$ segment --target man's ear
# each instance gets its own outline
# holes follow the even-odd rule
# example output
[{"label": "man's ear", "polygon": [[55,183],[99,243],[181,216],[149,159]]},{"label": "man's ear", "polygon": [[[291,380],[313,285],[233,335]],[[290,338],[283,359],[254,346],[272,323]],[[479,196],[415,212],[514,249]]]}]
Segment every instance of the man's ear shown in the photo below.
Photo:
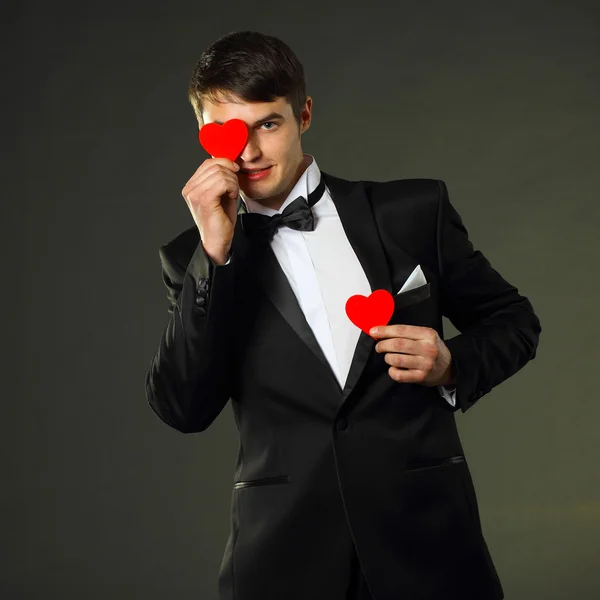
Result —
[{"label": "man's ear", "polygon": [[310,126],[311,122],[311,119],[307,120],[309,121],[305,121],[300,124],[300,133],[301,135],[307,131]]},{"label": "man's ear", "polygon": [[308,121],[303,120],[300,125],[300,133],[301,135],[308,130],[310,126],[312,118],[312,98],[308,95],[305,103],[305,107],[303,108],[302,113],[308,111]]}]

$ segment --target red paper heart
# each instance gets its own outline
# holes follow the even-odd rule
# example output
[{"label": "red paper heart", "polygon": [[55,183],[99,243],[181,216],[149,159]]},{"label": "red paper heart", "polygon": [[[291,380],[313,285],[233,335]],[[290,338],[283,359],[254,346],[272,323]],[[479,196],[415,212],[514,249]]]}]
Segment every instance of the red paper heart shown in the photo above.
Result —
[{"label": "red paper heart", "polygon": [[383,326],[387,325],[394,311],[394,299],[391,293],[384,289],[380,289],[372,292],[368,297],[361,295],[355,295],[350,297],[347,301],[345,306],[346,314],[353,323],[363,331],[370,335],[370,329],[375,326]]},{"label": "red paper heart", "polygon": [[231,119],[220,125],[213,122],[204,125],[199,131],[199,141],[203,148],[212,156],[216,158],[226,158],[235,161],[245,146],[248,138],[248,130],[245,122],[239,119]]}]

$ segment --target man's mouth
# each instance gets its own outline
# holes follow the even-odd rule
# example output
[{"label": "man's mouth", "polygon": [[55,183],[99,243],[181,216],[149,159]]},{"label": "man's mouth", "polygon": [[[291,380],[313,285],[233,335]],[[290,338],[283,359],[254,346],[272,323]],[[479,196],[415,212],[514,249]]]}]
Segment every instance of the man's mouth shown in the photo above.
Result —
[{"label": "man's mouth", "polygon": [[250,174],[254,174],[262,171],[271,167],[263,167],[265,168],[261,168],[252,170],[245,169],[241,169],[242,172]]}]

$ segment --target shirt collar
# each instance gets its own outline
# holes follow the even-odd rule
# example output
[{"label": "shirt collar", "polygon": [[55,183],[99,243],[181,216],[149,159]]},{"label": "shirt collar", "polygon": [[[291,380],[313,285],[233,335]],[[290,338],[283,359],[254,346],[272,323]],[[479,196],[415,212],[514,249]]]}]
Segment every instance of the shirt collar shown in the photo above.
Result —
[{"label": "shirt collar", "polygon": [[282,213],[285,208],[301,195],[306,199],[310,193],[316,189],[321,179],[321,173],[314,156],[305,153],[304,156],[310,156],[312,160],[310,164],[305,170],[300,177],[279,210],[266,207],[256,201],[246,197],[241,191],[240,194],[247,208],[248,212],[261,214],[269,216]]}]

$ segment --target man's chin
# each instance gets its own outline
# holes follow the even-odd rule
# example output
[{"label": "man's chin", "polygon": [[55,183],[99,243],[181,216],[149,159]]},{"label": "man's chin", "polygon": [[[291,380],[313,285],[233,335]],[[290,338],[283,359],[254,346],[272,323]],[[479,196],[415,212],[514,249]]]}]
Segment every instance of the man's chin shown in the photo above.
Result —
[{"label": "man's chin", "polygon": [[[244,199],[248,198],[252,200],[258,201],[270,198],[276,194],[276,190],[275,190],[270,186],[264,185],[266,186],[257,185],[256,183],[249,186],[240,186],[240,190]],[[262,182],[256,182],[259,184]]]}]

